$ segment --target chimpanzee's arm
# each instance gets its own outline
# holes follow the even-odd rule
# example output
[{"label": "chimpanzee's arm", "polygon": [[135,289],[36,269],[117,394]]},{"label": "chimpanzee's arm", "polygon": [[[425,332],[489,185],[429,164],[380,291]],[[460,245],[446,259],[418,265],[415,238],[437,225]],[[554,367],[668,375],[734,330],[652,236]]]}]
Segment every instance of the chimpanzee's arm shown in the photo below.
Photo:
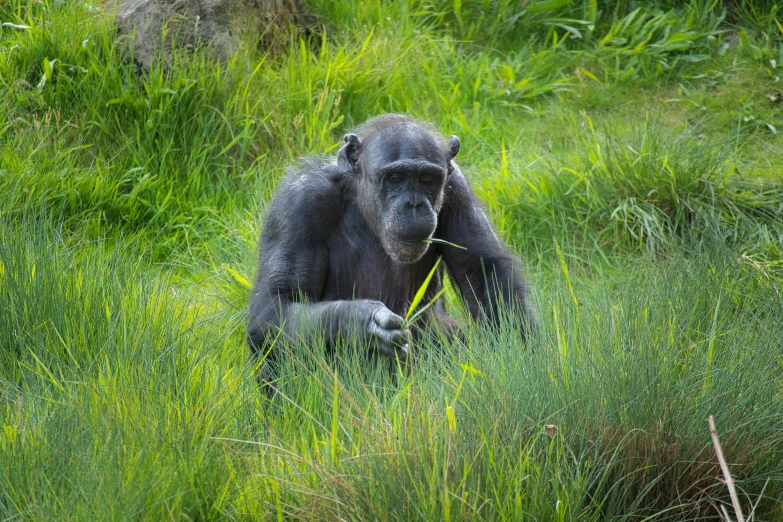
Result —
[{"label": "chimpanzee's arm", "polygon": [[499,308],[512,306],[523,312],[530,327],[536,329],[535,316],[530,297],[530,291],[521,271],[521,263],[509,250],[496,234],[479,202],[472,192],[464,175],[453,163],[453,171],[446,183],[444,206],[439,216],[439,224],[436,237],[467,248],[464,250],[448,246],[442,246],[443,257],[449,272],[474,318],[497,325]]},{"label": "chimpanzee's arm", "polygon": [[323,336],[327,344],[333,344],[340,334],[347,336],[352,334],[371,342],[372,348],[384,355],[404,359],[407,354],[407,331],[402,329],[403,319],[390,311],[380,302],[367,300],[345,301],[320,301],[326,281],[329,258],[327,242],[331,228],[340,218],[339,194],[334,194],[335,188],[319,171],[294,177],[285,182],[276,195],[267,213],[259,254],[259,265],[250,302],[248,336],[250,346],[256,356],[274,358],[275,353],[267,353],[281,332],[293,337],[315,334]]}]

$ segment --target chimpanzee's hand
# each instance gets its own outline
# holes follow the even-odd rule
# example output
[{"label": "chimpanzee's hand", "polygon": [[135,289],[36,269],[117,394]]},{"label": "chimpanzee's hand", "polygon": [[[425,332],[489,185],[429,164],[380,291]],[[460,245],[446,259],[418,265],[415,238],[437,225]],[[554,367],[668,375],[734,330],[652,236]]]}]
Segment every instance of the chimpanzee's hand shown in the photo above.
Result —
[{"label": "chimpanzee's hand", "polygon": [[409,353],[409,347],[408,342],[409,332],[404,326],[404,319],[390,311],[381,301],[366,301],[362,300],[360,308],[366,315],[366,334],[373,347],[381,354],[390,358],[397,358],[402,362],[406,361]]}]

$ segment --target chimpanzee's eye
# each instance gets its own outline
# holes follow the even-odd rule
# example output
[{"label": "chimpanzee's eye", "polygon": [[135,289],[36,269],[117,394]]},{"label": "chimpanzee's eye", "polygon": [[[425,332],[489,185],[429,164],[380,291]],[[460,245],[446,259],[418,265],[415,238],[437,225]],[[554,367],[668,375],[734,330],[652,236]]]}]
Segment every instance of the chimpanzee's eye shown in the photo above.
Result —
[{"label": "chimpanzee's eye", "polygon": [[403,181],[404,177],[402,174],[398,173],[393,173],[389,175],[388,180],[389,182],[394,183],[399,183]]},{"label": "chimpanzee's eye", "polygon": [[427,186],[431,186],[435,184],[437,179],[433,176],[429,175],[425,175],[420,178],[420,183],[423,185]]}]

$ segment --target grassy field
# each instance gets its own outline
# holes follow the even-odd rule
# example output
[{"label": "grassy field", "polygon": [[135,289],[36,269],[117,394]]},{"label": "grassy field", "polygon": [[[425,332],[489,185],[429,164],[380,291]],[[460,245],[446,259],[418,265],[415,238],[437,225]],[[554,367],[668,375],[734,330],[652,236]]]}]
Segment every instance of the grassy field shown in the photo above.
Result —
[{"label": "grassy field", "polygon": [[[719,519],[723,503],[734,517],[706,422],[712,414],[747,517],[754,505],[753,520],[783,520],[783,83],[783,10],[773,0],[616,2],[606,0],[338,2],[308,0],[324,29],[306,38],[294,35],[273,55],[248,42],[230,63],[216,64],[202,53],[175,56],[170,71],[157,66],[140,79],[127,60],[127,42],[116,40],[111,15],[98,1],[0,0],[0,520],[662,520]],[[522,346],[512,316],[495,332],[471,326],[464,341],[442,354],[421,345],[412,373],[393,377],[362,361],[350,342],[337,362],[324,359],[320,346],[281,340],[292,356],[282,370],[282,392],[269,402],[258,391],[244,341],[245,309],[264,208],[291,159],[311,152],[334,154],[347,128],[389,110],[411,113],[462,139],[459,161],[499,231],[525,262],[542,322],[541,336]],[[444,296],[453,315],[469,322],[455,294]]]}]

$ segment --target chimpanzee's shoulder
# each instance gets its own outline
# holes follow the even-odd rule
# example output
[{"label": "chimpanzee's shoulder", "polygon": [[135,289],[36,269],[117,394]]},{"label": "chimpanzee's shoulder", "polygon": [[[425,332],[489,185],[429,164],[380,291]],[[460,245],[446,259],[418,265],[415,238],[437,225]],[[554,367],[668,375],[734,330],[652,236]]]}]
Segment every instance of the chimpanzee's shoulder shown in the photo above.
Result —
[{"label": "chimpanzee's shoulder", "polygon": [[268,217],[277,220],[281,219],[286,223],[294,223],[298,226],[310,226],[322,228],[337,221],[342,214],[345,201],[346,186],[350,181],[349,177],[339,169],[334,159],[321,156],[309,156],[301,159],[288,170],[280,184],[270,206]]}]

